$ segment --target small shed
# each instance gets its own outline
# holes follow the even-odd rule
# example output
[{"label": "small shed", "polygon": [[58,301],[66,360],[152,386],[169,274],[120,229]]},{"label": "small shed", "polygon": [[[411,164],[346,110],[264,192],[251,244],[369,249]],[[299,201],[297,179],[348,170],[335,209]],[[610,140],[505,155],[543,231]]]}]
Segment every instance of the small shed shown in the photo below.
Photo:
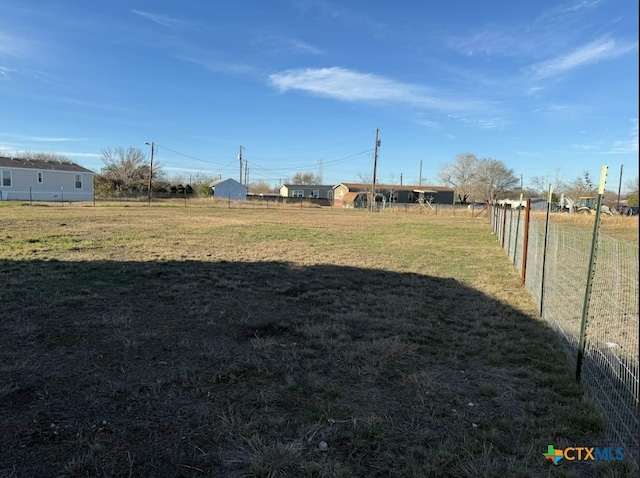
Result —
[{"label": "small shed", "polygon": [[210,185],[212,189],[212,194],[215,199],[224,199],[238,201],[245,201],[247,194],[247,187],[232,178],[214,181]]}]

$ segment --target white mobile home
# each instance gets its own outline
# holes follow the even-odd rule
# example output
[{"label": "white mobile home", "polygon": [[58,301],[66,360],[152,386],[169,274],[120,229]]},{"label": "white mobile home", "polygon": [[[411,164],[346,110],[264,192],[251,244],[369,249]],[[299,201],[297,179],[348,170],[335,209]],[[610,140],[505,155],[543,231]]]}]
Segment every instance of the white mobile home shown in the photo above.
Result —
[{"label": "white mobile home", "polygon": [[0,157],[0,200],[67,201],[91,201],[94,195],[93,172],[76,164],[71,162],[51,160],[37,160],[17,158]]}]

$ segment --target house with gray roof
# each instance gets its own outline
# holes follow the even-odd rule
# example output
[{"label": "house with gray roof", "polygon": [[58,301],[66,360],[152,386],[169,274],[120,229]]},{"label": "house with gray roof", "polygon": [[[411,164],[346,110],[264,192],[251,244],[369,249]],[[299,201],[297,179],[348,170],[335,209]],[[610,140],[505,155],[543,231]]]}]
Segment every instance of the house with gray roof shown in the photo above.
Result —
[{"label": "house with gray roof", "polygon": [[0,157],[0,200],[68,201],[89,201],[94,199],[94,172],[79,165],[68,161]]}]

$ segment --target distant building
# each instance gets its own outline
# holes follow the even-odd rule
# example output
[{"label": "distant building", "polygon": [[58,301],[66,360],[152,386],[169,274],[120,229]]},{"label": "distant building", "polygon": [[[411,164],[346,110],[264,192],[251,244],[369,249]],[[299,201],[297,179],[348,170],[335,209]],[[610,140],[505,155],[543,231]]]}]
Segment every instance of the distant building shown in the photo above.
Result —
[{"label": "distant building", "polygon": [[[386,207],[396,204],[419,204],[423,201],[427,201],[431,204],[453,204],[454,200],[454,190],[450,188],[439,186],[393,185],[377,184],[375,188],[376,203],[384,204]],[[341,207],[367,207],[367,203],[371,190],[371,184],[353,183],[341,183],[333,187],[334,193],[334,206]]]},{"label": "distant building", "polygon": [[247,187],[234,179],[228,178],[230,179],[220,179],[211,183],[211,193],[215,199],[227,199],[231,201],[247,201]]},{"label": "distant building", "polygon": [[0,157],[0,200],[67,201],[89,201],[94,199],[94,172],[90,170],[71,162],[54,160],[40,160],[17,158]]},{"label": "distant building", "polygon": [[332,199],[334,185],[308,185],[284,184],[279,188],[280,196],[290,198],[328,199]]},{"label": "distant building", "polygon": [[246,200],[247,192],[247,188],[248,187],[231,178],[218,180],[211,183],[212,193],[213,197],[217,199],[224,199],[237,201],[239,200],[243,201]]}]

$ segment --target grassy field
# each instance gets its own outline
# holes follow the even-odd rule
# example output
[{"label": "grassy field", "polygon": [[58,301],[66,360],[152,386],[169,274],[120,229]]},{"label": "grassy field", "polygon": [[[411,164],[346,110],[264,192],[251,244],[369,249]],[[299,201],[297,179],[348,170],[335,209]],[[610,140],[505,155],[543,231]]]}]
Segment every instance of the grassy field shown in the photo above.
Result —
[{"label": "grassy field", "polygon": [[486,219],[457,216],[296,208],[261,210],[164,205],[74,206],[27,206],[0,204],[0,428],[0,477],[100,476],[343,477],[532,477],[635,476],[627,462],[583,464],[563,460],[556,467],[542,457],[548,446],[617,446],[601,440],[605,425],[578,383],[552,331],[539,318],[510,261],[500,248]]}]

